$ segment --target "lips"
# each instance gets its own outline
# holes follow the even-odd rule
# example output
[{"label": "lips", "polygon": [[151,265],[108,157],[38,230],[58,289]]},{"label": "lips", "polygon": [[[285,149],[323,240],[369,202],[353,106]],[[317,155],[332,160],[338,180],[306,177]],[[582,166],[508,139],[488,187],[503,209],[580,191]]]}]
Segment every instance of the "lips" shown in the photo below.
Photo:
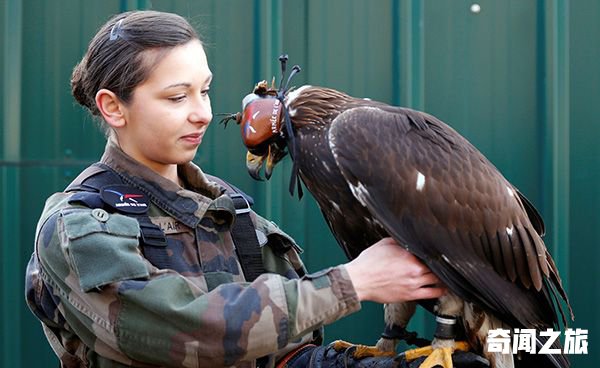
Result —
[{"label": "lips", "polygon": [[186,135],[181,137],[182,140],[191,144],[195,144],[196,145],[201,143],[203,135],[203,132],[197,132],[199,133],[194,133]]}]

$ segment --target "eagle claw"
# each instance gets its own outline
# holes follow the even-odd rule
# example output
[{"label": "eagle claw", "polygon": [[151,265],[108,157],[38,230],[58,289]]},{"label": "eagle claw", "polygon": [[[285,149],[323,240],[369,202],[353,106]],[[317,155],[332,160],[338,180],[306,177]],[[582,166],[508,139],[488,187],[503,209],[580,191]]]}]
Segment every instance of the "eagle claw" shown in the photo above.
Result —
[{"label": "eagle claw", "polygon": [[470,349],[468,343],[464,342],[455,342],[452,346],[448,346],[436,348],[429,346],[419,348],[405,351],[400,356],[408,362],[413,361],[424,356],[428,356],[419,366],[419,368],[432,368],[438,366],[445,368],[454,368],[452,356],[455,351],[462,351],[466,352]]},{"label": "eagle claw", "polygon": [[370,346],[357,344],[353,344],[342,340],[337,340],[332,343],[333,348],[337,351],[344,351],[355,359],[359,360],[368,357],[392,357],[396,355],[396,352],[382,351],[374,346]]}]

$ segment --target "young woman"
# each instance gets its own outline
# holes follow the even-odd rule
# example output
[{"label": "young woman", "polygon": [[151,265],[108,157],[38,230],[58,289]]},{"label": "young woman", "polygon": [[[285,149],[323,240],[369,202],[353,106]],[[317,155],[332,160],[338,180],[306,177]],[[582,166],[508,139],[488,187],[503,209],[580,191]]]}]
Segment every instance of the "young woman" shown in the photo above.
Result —
[{"label": "young woman", "polygon": [[294,240],[270,222],[250,211],[251,226],[257,231],[265,273],[253,280],[246,279],[236,252],[232,232],[236,215],[231,186],[205,175],[192,161],[212,118],[209,92],[212,76],[200,38],[188,22],[178,15],[151,11],[134,11],[113,16],[97,33],[80,63],[74,69],[71,82],[74,98],[102,121],[108,140],[101,162],[85,170],[65,191],[49,197],[38,225],[35,250],[28,268],[28,303],[42,322],[45,334],[64,367],[170,366],[193,367],[244,366],[272,366],[292,350],[296,358],[316,348],[307,343],[319,343],[320,328],[360,309],[361,300],[385,303],[439,297],[445,290],[431,286],[439,280],[416,259],[390,239],[382,239],[351,262],[306,276]]}]

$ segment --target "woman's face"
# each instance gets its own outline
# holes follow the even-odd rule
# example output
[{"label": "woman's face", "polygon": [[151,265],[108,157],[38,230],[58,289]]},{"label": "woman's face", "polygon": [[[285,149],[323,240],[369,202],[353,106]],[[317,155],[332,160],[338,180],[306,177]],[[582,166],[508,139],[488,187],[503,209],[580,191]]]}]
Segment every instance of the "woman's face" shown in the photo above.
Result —
[{"label": "woman's face", "polygon": [[134,89],[131,101],[124,106],[125,125],[116,133],[120,147],[130,156],[159,173],[163,174],[175,165],[188,162],[193,159],[212,118],[212,113],[208,92],[212,77],[202,45],[197,39],[169,50],[151,71],[148,79]]}]

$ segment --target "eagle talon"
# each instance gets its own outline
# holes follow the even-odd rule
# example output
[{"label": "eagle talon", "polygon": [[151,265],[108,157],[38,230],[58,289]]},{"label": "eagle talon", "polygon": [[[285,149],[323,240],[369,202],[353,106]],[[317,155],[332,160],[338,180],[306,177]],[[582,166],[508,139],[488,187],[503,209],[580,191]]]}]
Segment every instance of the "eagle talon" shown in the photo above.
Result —
[{"label": "eagle talon", "polygon": [[[392,324],[386,326],[384,331],[381,335],[381,337],[376,346],[381,350],[387,351],[395,349],[396,343],[398,341],[405,341],[409,345],[414,345],[418,347],[422,347],[431,345],[432,341],[421,337],[415,331],[408,331],[404,325]],[[387,347],[391,346],[391,348]]]},{"label": "eagle talon", "polygon": [[406,351],[400,355],[408,362],[413,361],[424,356],[428,356],[421,364],[418,368],[432,368],[438,366],[445,368],[453,368],[452,355],[456,350],[465,351],[465,352],[469,350],[469,346],[467,342],[459,341],[461,342],[456,342],[451,346],[435,348],[432,346],[428,346]]},{"label": "eagle talon", "polygon": [[337,351],[346,351],[354,358],[358,360],[363,358],[370,357],[391,357],[396,355],[396,353],[392,351],[382,351],[374,346],[370,346],[357,344],[353,344],[342,340],[337,340],[332,343],[333,348]]}]

